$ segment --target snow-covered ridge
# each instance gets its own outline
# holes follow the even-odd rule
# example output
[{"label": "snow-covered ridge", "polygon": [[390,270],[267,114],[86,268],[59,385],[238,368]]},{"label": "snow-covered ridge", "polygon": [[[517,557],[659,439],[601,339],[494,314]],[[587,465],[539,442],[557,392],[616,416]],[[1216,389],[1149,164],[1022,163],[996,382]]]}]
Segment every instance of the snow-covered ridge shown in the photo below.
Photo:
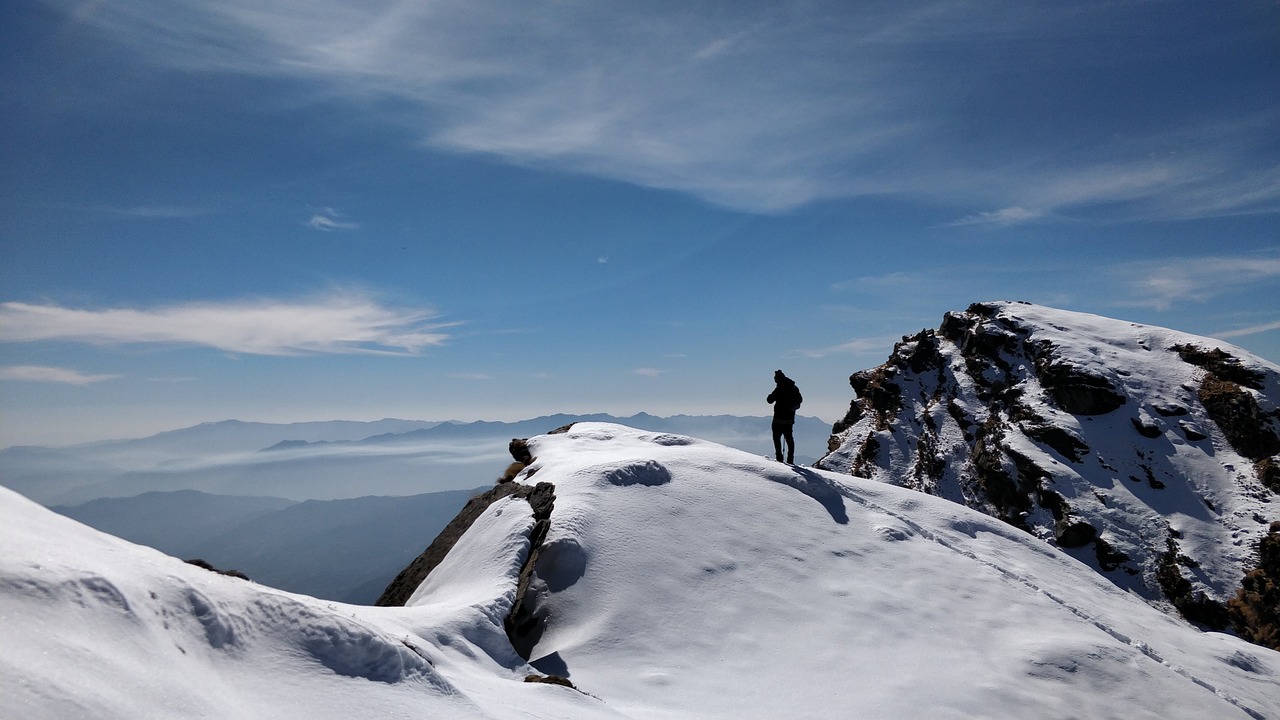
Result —
[{"label": "snow-covered ridge", "polygon": [[945,316],[940,328],[904,338],[886,364],[851,377],[857,396],[832,441],[832,451],[818,466],[924,491],[989,513],[1061,547],[1120,585],[1209,626],[1226,626],[1225,601],[1235,596],[1245,572],[1257,565],[1256,550],[1271,521],[1280,520],[1275,501],[1280,488],[1280,368],[1229,343],[1156,327],[1022,303],[981,303]]},{"label": "snow-covered ridge", "polygon": [[[512,604],[534,521],[528,502],[506,497],[484,511],[419,587],[406,607],[376,608],[321,602],[209,573],[78,525],[7,491],[0,491],[0,623],[0,690],[7,711],[24,718],[270,717],[631,718],[1027,717],[1280,717],[1280,654],[1221,634],[1200,632],[1128,595],[1055,548],[988,516],[942,499],[861,478],[786,465],[689,437],[586,422],[564,433],[529,438],[535,459],[514,482],[555,486],[554,510],[526,601],[545,622],[526,663],[509,644],[501,623]],[[538,673],[567,677],[578,689],[523,682]]]}]

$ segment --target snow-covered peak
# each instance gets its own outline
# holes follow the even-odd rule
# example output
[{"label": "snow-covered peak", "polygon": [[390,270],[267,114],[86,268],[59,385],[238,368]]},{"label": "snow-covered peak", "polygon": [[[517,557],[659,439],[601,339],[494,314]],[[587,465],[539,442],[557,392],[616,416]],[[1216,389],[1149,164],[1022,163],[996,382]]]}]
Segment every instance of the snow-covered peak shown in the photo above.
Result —
[{"label": "snow-covered peak", "polygon": [[[942,499],[856,477],[787,465],[690,437],[584,422],[563,433],[528,439],[535,458],[514,482],[554,486],[554,505],[524,601],[538,622],[527,664],[508,643],[502,623],[513,604],[534,521],[527,503],[513,496],[494,503],[467,529],[405,607],[362,607],[317,601],[203,571],[77,525],[7,491],[0,491],[0,623],[0,691],[13,714],[26,718],[248,717],[655,718],[1004,717],[1280,717],[1280,654],[1221,634],[1201,632],[1144,604],[1053,547],[988,516]],[[558,675],[577,689],[523,681],[529,675]]]},{"label": "snow-covered peak", "polygon": [[884,366],[854,374],[850,381],[858,395],[819,466],[917,489],[982,510],[1060,546],[1122,586],[1209,626],[1226,627],[1225,602],[1236,594],[1245,572],[1257,565],[1256,547],[1274,520],[1280,446],[1280,367],[1224,342],[1167,329],[1022,303],[977,303],[964,312],[946,314],[940,327],[904,339]]}]

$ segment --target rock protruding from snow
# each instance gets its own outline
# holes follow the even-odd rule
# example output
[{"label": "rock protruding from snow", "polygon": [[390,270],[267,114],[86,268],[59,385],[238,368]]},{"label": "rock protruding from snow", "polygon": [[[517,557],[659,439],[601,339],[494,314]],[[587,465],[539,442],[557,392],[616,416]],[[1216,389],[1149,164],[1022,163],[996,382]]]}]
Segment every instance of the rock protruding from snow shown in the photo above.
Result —
[{"label": "rock protruding from snow", "polygon": [[429,574],[441,563],[461,537],[488,508],[500,499],[511,496],[528,501],[540,526],[535,525],[535,548],[545,534],[545,524],[550,516],[554,501],[554,487],[548,484],[529,485],[508,482],[497,485],[491,489],[472,498],[421,554],[394,578],[376,602],[376,606],[401,606],[406,604]]},{"label": "rock protruding from snow", "polygon": [[946,313],[940,327],[903,338],[885,365],[853,374],[850,380],[856,394],[847,417],[837,424],[822,467],[916,489],[976,508],[1059,546],[1158,605],[1176,607],[1187,619],[1218,628],[1228,623],[1224,602],[1235,595],[1245,573],[1258,565],[1255,550],[1277,514],[1276,492],[1280,492],[1280,367],[1220,341],[1155,327],[1021,303],[973,304],[967,311]]}]

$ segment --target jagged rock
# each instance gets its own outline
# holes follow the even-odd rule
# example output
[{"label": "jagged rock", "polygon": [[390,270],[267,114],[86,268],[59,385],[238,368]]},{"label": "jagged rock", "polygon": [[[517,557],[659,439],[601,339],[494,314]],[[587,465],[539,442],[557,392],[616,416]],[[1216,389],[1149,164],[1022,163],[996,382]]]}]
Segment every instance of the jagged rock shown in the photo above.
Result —
[{"label": "jagged rock", "polygon": [[1061,362],[1046,364],[1038,368],[1039,379],[1056,405],[1064,411],[1077,415],[1091,416],[1109,413],[1126,404],[1126,398],[1107,378]]},{"label": "jagged rock", "polygon": [[1181,420],[1178,424],[1187,440],[1194,442],[1202,441],[1208,438],[1208,435],[1200,428],[1193,423]]},{"label": "jagged rock", "polygon": [[1257,370],[1244,367],[1238,358],[1218,348],[1209,349],[1187,343],[1171,346],[1184,361],[1205,369],[1211,374],[1223,380],[1257,390],[1262,390],[1264,386],[1265,374]]},{"label": "jagged rock", "polygon": [[1139,418],[1131,418],[1131,422],[1136,430],[1144,437],[1151,439],[1162,437],[1163,432],[1159,427],[1151,423],[1146,422]]},{"label": "jagged rock", "polygon": [[909,339],[914,344],[907,357],[907,366],[914,372],[918,373],[938,367],[940,360],[938,352],[938,341],[934,331],[926,330]]},{"label": "jagged rock", "polygon": [[1180,566],[1197,567],[1197,562],[1182,554],[1174,538],[1170,536],[1167,540],[1167,550],[1160,558],[1157,574],[1157,579],[1164,591],[1166,596],[1183,617],[1189,621],[1213,629],[1222,629],[1228,626],[1230,619],[1224,604],[1209,597],[1202,591],[1197,590],[1182,574]]},{"label": "jagged rock", "polygon": [[1240,636],[1253,642],[1280,651],[1280,521],[1270,525],[1268,534],[1258,542],[1258,565],[1246,574],[1237,595],[1228,602],[1228,611],[1234,628]]},{"label": "jagged rock", "polygon": [[526,439],[515,438],[510,441],[508,449],[515,461],[507,467],[497,480],[499,484],[510,482],[532,463],[534,459],[529,449]]},{"label": "jagged rock", "polygon": [[871,410],[882,413],[893,413],[899,409],[901,398],[901,388],[892,380],[896,375],[896,367],[886,366],[873,371],[856,373],[850,377],[850,383],[860,397],[864,399],[869,405]]},{"label": "jagged rock", "polygon": [[460,538],[490,505],[502,498],[510,496],[520,497],[529,501],[534,510],[535,519],[544,520],[549,517],[554,500],[554,487],[548,483],[539,483],[535,486],[516,483],[503,483],[472,498],[422,553],[394,578],[374,604],[378,606],[402,606],[427,576],[444,558]]},{"label": "jagged rock", "polygon": [[1076,518],[1064,518],[1057,522],[1055,529],[1055,540],[1059,546],[1069,548],[1081,547],[1095,540],[1097,536],[1097,529],[1087,522]]},{"label": "jagged rock", "polygon": [[184,562],[221,575],[238,578],[244,580],[250,580],[250,578],[242,572],[238,570],[224,570],[216,567],[204,560],[199,558],[185,560]]},{"label": "jagged rock", "polygon": [[1280,438],[1271,426],[1271,418],[1264,414],[1253,396],[1234,382],[1209,374],[1201,384],[1198,395],[1210,417],[1222,431],[1233,448],[1246,458],[1257,460],[1280,453]]},{"label": "jagged rock", "polygon": [[1164,417],[1175,417],[1188,415],[1190,411],[1186,407],[1169,404],[1157,404],[1152,407],[1158,414]]},{"label": "jagged rock", "polygon": [[524,678],[524,682],[529,683],[555,684],[573,689],[577,689],[569,679],[560,676],[552,675],[529,675]]},{"label": "jagged rock", "polygon": [[[856,394],[845,417],[834,426],[829,453],[817,466],[893,483],[964,503],[1052,542],[1153,604],[1207,626],[1222,627],[1226,599],[1234,597],[1248,562],[1245,551],[1264,529],[1250,519],[1274,515],[1270,497],[1239,472],[1242,465],[1251,465],[1263,485],[1280,490],[1280,368],[1218,341],[1165,329],[1026,304],[1002,302],[973,304],[964,312],[946,312],[938,329],[905,336],[882,366],[856,371],[849,378]],[[1166,545],[1169,508],[1194,503],[1177,521],[1188,539],[1171,555]],[[1211,442],[1217,425],[1232,447]]]},{"label": "jagged rock", "polygon": [[1255,465],[1255,470],[1260,480],[1263,484],[1274,492],[1280,493],[1280,462],[1274,457],[1269,457],[1258,461]]},{"label": "jagged rock", "polygon": [[1073,432],[1057,426],[1051,425],[1039,424],[1035,425],[1022,425],[1023,431],[1029,437],[1050,447],[1066,458],[1078,463],[1090,450],[1087,444]]},{"label": "jagged rock", "polygon": [[508,448],[511,455],[515,461],[527,465],[533,463],[533,458],[526,439],[513,438],[510,442]]},{"label": "jagged rock", "polygon": [[[1102,537],[1098,536],[1093,541],[1095,558],[1103,571],[1112,572],[1122,569],[1127,569],[1126,564],[1131,558],[1126,554],[1117,550]],[[1129,570],[1130,574],[1137,571]]]}]

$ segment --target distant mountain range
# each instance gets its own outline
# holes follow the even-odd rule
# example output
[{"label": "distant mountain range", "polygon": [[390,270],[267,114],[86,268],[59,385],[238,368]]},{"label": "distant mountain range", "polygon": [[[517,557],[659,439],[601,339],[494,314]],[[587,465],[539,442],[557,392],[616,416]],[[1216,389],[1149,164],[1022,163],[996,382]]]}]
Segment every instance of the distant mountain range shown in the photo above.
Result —
[{"label": "distant mountain range", "polygon": [[[477,487],[493,481],[509,461],[507,445],[511,438],[536,435],[574,421],[617,422],[642,429],[696,436],[761,455],[773,453],[768,417],[717,416],[658,417],[642,413],[626,418],[603,415],[552,415],[515,422],[436,422],[388,419],[374,422],[341,421],[276,424],[227,421],[203,424],[139,439],[100,442],[61,448],[17,447],[0,450],[0,483],[45,505],[74,505],[105,497],[129,497],[147,492],[189,489],[219,495],[278,497],[297,501],[342,499],[374,495],[410,495]],[[799,462],[811,462],[825,452],[831,426],[818,418],[799,417],[795,428]]]},{"label": "distant mountain range", "polygon": [[[235,569],[264,584],[321,598],[371,604],[400,569],[425,548],[475,491],[492,484],[511,460],[507,447],[511,438],[537,435],[576,421],[621,422],[648,430],[709,438],[763,455],[770,452],[769,418],[727,416],[679,416],[664,418],[642,413],[622,420],[608,415],[552,415],[515,422],[343,421],[275,424],[228,421],[204,424],[140,439],[102,442],[63,448],[18,447],[0,451],[0,483],[92,527],[184,559],[201,558],[221,569]],[[825,446],[831,426],[815,417],[800,417],[795,428],[801,461],[812,461]]]},{"label": "distant mountain range", "polygon": [[183,559],[202,559],[220,569],[241,571],[251,579],[267,585],[320,598],[360,604],[371,604],[401,568],[419,554],[477,490],[460,490],[401,497],[368,497],[328,501],[296,501],[260,496],[217,496],[188,489],[171,492],[150,492],[128,498],[101,498],[75,507],[56,506],[51,509],[100,530]]}]

